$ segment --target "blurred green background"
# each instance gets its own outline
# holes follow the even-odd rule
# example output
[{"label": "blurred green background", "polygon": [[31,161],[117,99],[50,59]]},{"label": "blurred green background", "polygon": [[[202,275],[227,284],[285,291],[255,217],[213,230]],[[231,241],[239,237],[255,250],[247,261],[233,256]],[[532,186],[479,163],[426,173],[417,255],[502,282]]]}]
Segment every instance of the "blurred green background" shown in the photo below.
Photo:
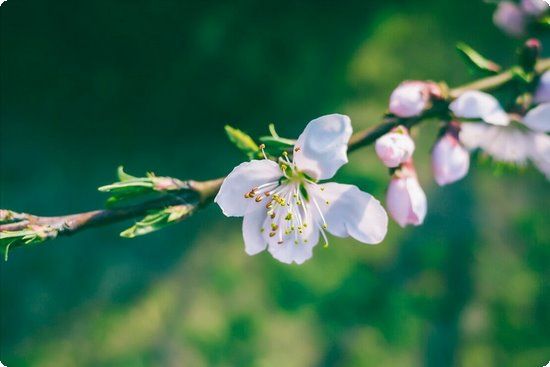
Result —
[{"label": "blurred green background", "polygon": [[[401,229],[392,221],[387,239],[379,246],[364,246],[352,240],[333,239],[329,248],[316,247],[314,258],[301,267],[280,264],[265,253],[251,258],[243,252],[239,219],[225,219],[214,205],[183,223],[145,237],[130,240],[117,237],[124,224],[95,229],[24,250],[13,251],[8,262],[1,264],[1,361],[8,366],[396,366],[539,367],[550,361],[550,197],[546,180],[531,168],[517,174],[494,175],[490,166],[474,164],[468,178],[450,187],[438,188],[430,178],[429,151],[437,130],[435,120],[422,125],[416,157],[419,173],[429,199],[429,212],[424,227]],[[47,215],[75,212],[101,207],[105,197],[95,189],[114,180],[116,167],[123,163],[130,174],[149,172],[199,180],[223,175],[245,158],[226,140],[222,126],[228,122],[255,135],[266,134],[268,122],[275,122],[282,136],[297,136],[310,119],[335,112],[350,114],[355,130],[376,124],[386,107],[390,91],[403,79],[435,79],[458,85],[471,79],[454,50],[454,43],[462,40],[505,65],[513,62],[517,41],[510,41],[490,24],[493,7],[480,1],[403,0],[334,2],[326,1],[233,2],[135,1],[51,1],[9,0],[1,6],[1,143],[1,207]],[[388,177],[370,147],[352,154],[351,161],[336,177],[339,182],[353,183],[383,200]]]}]

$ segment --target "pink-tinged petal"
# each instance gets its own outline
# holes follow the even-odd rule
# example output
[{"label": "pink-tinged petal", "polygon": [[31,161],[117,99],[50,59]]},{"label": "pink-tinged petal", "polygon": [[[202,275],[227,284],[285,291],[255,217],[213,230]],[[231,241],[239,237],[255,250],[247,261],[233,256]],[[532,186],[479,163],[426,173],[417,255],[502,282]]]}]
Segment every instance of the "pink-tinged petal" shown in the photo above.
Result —
[{"label": "pink-tinged petal", "polygon": [[387,194],[387,207],[390,214],[395,221],[402,227],[404,227],[409,224],[417,226],[423,223],[427,210],[427,201],[426,196],[419,183],[416,177],[411,176],[409,177],[393,177],[390,183]]},{"label": "pink-tinged petal", "polygon": [[460,136],[460,140],[467,148],[472,149],[480,148],[481,149],[498,161],[523,165],[529,157],[530,147],[531,141],[530,134],[513,127],[492,126],[474,123],[463,123],[461,129]]},{"label": "pink-tinged petal", "polygon": [[390,97],[389,107],[389,111],[396,116],[406,118],[420,115],[427,107],[429,100],[429,86],[427,83],[419,81],[407,81],[400,84],[392,93]]},{"label": "pink-tinged petal", "polygon": [[547,133],[550,132],[550,103],[546,103],[538,106],[530,110],[525,116],[523,120],[523,123],[532,130],[539,132],[543,132]]},{"label": "pink-tinged petal", "polygon": [[[326,183],[314,187],[310,190],[311,200],[315,200],[322,214],[327,226],[327,231],[332,234],[339,237],[346,237],[350,236],[361,242],[369,244],[378,244],[384,239],[387,232],[387,226],[388,220],[386,212],[378,200],[369,194],[360,190],[356,186],[334,183]],[[322,223],[320,215],[318,221]]]},{"label": "pink-tinged petal", "polygon": [[463,178],[467,173],[469,169],[470,157],[468,152],[460,143],[456,137],[449,133],[445,133],[436,143],[432,152],[432,168],[434,176],[436,182],[441,186],[455,182]]},{"label": "pink-tinged petal", "polygon": [[408,134],[396,132],[390,132],[377,139],[375,146],[376,153],[382,162],[388,167],[393,168],[410,159],[415,149],[415,145],[414,142]]},{"label": "pink-tinged petal", "polygon": [[493,20],[494,24],[506,33],[514,37],[520,37],[525,34],[526,22],[526,16],[520,7],[514,3],[509,1],[501,1],[498,6],[493,16]]},{"label": "pink-tinged petal", "polygon": [[[319,240],[319,230],[314,224],[312,217],[310,216],[303,218],[308,224],[301,234],[297,235],[296,237],[292,234],[279,237],[279,233],[272,237],[267,234],[267,228],[264,237],[269,243],[268,250],[274,258],[283,263],[288,264],[295,263],[299,265],[302,264],[313,256],[313,249],[317,244]],[[265,225],[268,229],[271,222],[268,220]]]},{"label": "pink-tinged petal", "polygon": [[246,212],[249,205],[254,202],[254,199],[246,199],[244,195],[249,192],[254,188],[266,183],[278,181],[282,176],[282,172],[278,164],[272,161],[264,159],[265,160],[254,160],[249,162],[245,162],[234,168],[230,174],[225,179],[214,201],[218,204],[226,216],[243,216]]},{"label": "pink-tinged petal", "polygon": [[547,71],[541,75],[534,97],[534,102],[538,104],[546,103],[550,103],[550,71]]},{"label": "pink-tinged petal", "polygon": [[534,164],[545,176],[550,181],[550,136],[546,135],[542,133],[532,133],[531,155],[531,159]]},{"label": "pink-tinged petal", "polygon": [[461,130],[459,134],[459,139],[462,144],[468,149],[473,150],[479,148],[482,144],[482,143],[486,138],[491,127],[491,126],[485,124],[479,123],[461,123]]},{"label": "pink-tinged petal", "polygon": [[250,206],[249,209],[244,216],[242,225],[243,237],[245,245],[245,252],[249,255],[255,255],[260,252],[265,250],[267,247],[267,242],[263,234],[266,229],[262,229],[266,221],[267,215],[265,207],[260,205],[256,206]]},{"label": "pink-tinged petal", "polygon": [[337,114],[331,114],[313,120],[308,124],[303,132],[298,139],[295,146],[294,161],[297,167],[315,179],[327,179],[332,177],[341,166],[348,162],[347,155],[347,145],[352,133],[352,129],[350,120],[348,116]]},{"label": "pink-tinged petal", "polygon": [[521,8],[527,13],[534,16],[539,16],[550,8],[550,6],[548,2],[543,0],[522,0],[521,3]]},{"label": "pink-tinged petal", "polygon": [[456,100],[451,103],[449,107],[452,112],[458,117],[463,118],[478,118],[490,124],[501,126],[505,126],[509,124],[510,121],[508,116],[499,104],[498,100],[489,94],[477,91],[468,91],[459,96]]}]

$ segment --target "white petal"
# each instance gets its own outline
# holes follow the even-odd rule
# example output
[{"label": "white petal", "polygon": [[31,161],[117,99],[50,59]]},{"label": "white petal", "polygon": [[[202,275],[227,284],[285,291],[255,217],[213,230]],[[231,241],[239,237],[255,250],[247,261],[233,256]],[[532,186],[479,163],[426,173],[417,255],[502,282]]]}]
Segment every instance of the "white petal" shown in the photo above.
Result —
[{"label": "white petal", "polygon": [[316,200],[326,222],[328,232],[339,237],[346,237],[350,236],[361,242],[369,244],[376,244],[381,242],[386,235],[388,219],[385,211],[379,201],[369,194],[360,190],[356,186],[334,183],[326,183],[310,190],[311,198]]},{"label": "white petal", "polygon": [[531,159],[537,168],[545,175],[548,180],[550,180],[550,136],[541,133],[532,134],[532,139]]},{"label": "white petal", "polygon": [[547,71],[541,75],[537,89],[534,96],[534,102],[539,104],[544,103],[550,103],[550,71]]},{"label": "white petal", "polygon": [[550,132],[550,103],[546,103],[538,106],[530,110],[525,116],[522,122],[532,130],[539,132]]},{"label": "white petal", "polygon": [[490,124],[502,126],[505,126],[509,124],[509,117],[499,104],[498,100],[489,94],[477,91],[468,91],[459,96],[456,100],[451,103],[449,107],[452,112],[458,117],[465,118],[479,118]]},{"label": "white petal", "polygon": [[253,200],[244,198],[244,195],[254,188],[266,183],[276,181],[283,175],[277,163],[269,160],[254,160],[249,162],[245,162],[234,168],[230,174],[225,179],[214,201],[219,205],[226,216],[243,216],[246,212],[248,207]]},{"label": "white petal", "polygon": [[[274,258],[281,262],[288,264],[296,263],[297,264],[302,264],[307,260],[311,258],[313,254],[313,248],[317,245],[319,238],[319,229],[315,226],[311,217],[308,219],[304,219],[310,224],[304,229],[303,233],[296,237],[297,243],[294,242],[295,238],[293,234],[284,236],[281,242],[278,236],[270,237],[264,234],[264,238],[269,241],[269,245],[268,250]],[[265,224],[267,228],[271,222],[269,221]]]},{"label": "white petal", "polygon": [[472,150],[480,147],[488,134],[491,126],[485,124],[479,123],[461,123],[461,130],[459,134],[459,139],[462,144],[467,148]]},{"label": "white petal", "polygon": [[248,211],[244,216],[242,225],[243,237],[245,245],[245,252],[249,255],[254,255],[266,249],[267,243],[262,232],[262,227],[266,221],[267,215],[266,209],[261,205],[256,206],[250,206]]},{"label": "white petal", "polygon": [[341,166],[348,162],[347,155],[347,145],[352,133],[352,129],[350,120],[348,116],[337,114],[333,114],[320,117],[310,122],[297,140],[296,147],[300,149],[294,153],[294,161],[299,169],[305,172],[316,179],[326,179],[332,177]]},{"label": "white petal", "polygon": [[499,161],[524,165],[529,156],[531,145],[530,133],[526,133],[515,127],[511,126],[504,127],[470,123],[464,123],[460,135],[460,140],[467,148],[471,149],[480,148],[496,160]]},{"label": "white petal", "polygon": [[522,0],[521,2],[521,6],[524,11],[534,16],[538,16],[548,10],[549,6],[549,5],[548,1],[542,0]]},{"label": "white petal", "polygon": [[495,159],[495,160],[504,162],[513,163],[521,165],[525,164],[529,155],[531,147],[531,141],[530,134],[513,127],[498,127],[494,126],[489,128],[487,137],[482,143],[481,148]]},{"label": "white petal", "polygon": [[493,15],[493,23],[508,34],[515,37],[519,37],[525,34],[526,22],[527,18],[520,7],[511,1],[501,1]]}]

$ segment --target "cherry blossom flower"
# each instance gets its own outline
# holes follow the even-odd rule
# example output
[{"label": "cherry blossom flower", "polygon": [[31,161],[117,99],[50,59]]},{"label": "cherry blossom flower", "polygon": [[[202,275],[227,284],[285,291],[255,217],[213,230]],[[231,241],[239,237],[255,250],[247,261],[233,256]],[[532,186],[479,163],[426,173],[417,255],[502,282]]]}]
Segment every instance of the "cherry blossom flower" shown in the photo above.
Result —
[{"label": "cherry blossom flower", "polygon": [[452,121],[449,125],[446,132],[437,141],[432,151],[432,169],[435,181],[441,186],[455,182],[463,178],[467,173],[469,169],[470,157],[468,150],[463,146],[459,140],[459,135],[460,127],[459,123]]},{"label": "cherry blossom flower", "polygon": [[392,93],[390,97],[389,107],[389,111],[396,116],[406,118],[418,116],[426,109],[429,107],[430,98],[432,94],[437,96],[440,94],[439,89],[435,83],[420,81],[405,81],[398,86]]},{"label": "cherry blossom flower", "polygon": [[515,37],[520,37],[525,33],[526,23],[526,18],[524,13],[520,6],[510,1],[503,1],[499,3],[493,17],[493,21],[495,25],[508,34]]},{"label": "cherry blossom flower", "polygon": [[456,117],[467,118],[480,118],[484,123],[463,123],[460,135],[460,141],[469,149],[481,149],[498,161],[522,165],[526,164],[528,160],[532,161],[536,167],[550,179],[550,138],[546,133],[550,132],[550,103],[544,103],[528,111],[524,117],[517,116],[513,122],[494,97],[482,92],[467,92],[451,103],[450,108]]},{"label": "cherry blossom flower", "polygon": [[415,145],[404,126],[399,126],[378,139],[375,144],[375,150],[379,158],[387,167],[394,168],[398,166],[402,163],[410,159],[415,149]]},{"label": "cherry blossom flower", "polygon": [[388,188],[386,200],[388,211],[394,220],[402,227],[404,227],[409,224],[417,226],[423,223],[427,210],[427,201],[426,196],[418,181],[415,169],[411,159],[394,172]]},{"label": "cherry blossom flower", "polygon": [[318,180],[330,179],[341,166],[347,163],[347,144],[352,132],[350,118],[344,115],[332,114],[311,121],[296,142],[292,160],[284,153],[277,163],[266,158],[243,163],[233,169],[224,181],[215,200],[226,216],[244,217],[242,226],[245,250],[251,256],[267,249],[273,257],[284,263],[302,263],[312,257],[312,250],[317,244],[321,235],[327,245],[328,241],[325,231],[339,237],[352,237],[363,243],[376,244],[383,240],[387,231],[387,214],[378,200],[354,186],[335,183],[318,183]]}]

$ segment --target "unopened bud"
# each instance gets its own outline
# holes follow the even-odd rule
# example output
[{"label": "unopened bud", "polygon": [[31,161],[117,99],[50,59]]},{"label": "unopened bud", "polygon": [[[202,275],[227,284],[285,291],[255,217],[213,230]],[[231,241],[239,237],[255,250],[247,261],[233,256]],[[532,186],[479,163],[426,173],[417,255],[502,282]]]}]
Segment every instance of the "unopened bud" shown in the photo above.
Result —
[{"label": "unopened bud", "polygon": [[389,213],[396,222],[402,227],[410,224],[417,226],[423,223],[427,210],[427,201],[426,196],[418,181],[413,167],[412,162],[403,170],[398,170],[399,174],[394,175],[391,180],[388,188],[386,200],[387,208]]},{"label": "unopened bud", "polygon": [[470,158],[469,153],[465,147],[459,142],[458,135],[460,127],[457,123],[451,123],[445,133],[437,141],[432,151],[432,169],[435,181],[441,186],[455,182],[463,178],[467,173],[469,169]]},{"label": "unopened bud", "polygon": [[405,118],[419,116],[424,110],[428,108],[430,100],[430,96],[434,87],[433,83],[418,81],[405,81],[398,86],[392,93],[390,97],[389,107],[389,111],[396,116]]},{"label": "unopened bud", "polygon": [[415,147],[414,141],[411,138],[404,127],[400,127],[393,131],[384,135],[377,140],[375,144],[375,150],[380,160],[388,167],[392,168],[397,167],[402,163],[410,159],[414,151]]},{"label": "unopened bud", "polygon": [[541,44],[539,40],[534,38],[531,38],[526,41],[519,54],[519,62],[522,67],[525,71],[529,72],[533,71],[538,58],[539,58],[541,51]]}]

